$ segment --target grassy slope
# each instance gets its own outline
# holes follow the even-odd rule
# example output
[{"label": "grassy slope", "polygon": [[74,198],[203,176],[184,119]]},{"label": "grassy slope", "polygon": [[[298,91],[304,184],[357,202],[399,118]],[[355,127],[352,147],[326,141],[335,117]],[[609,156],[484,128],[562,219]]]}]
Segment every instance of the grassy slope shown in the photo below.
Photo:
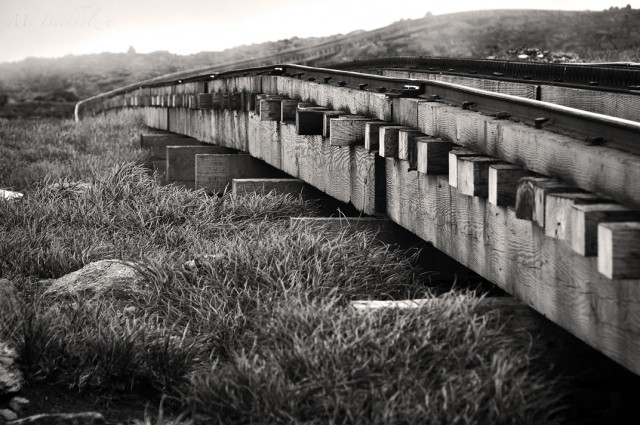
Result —
[{"label": "grassy slope", "polygon": [[[0,202],[0,277],[12,277],[18,286],[22,302],[16,310],[0,312],[0,337],[12,341],[20,351],[23,368],[32,386],[52,382],[83,393],[164,393],[177,397],[176,408],[190,412],[197,423],[209,423],[222,417],[224,423],[372,423],[523,424],[556,423],[560,389],[543,372],[549,367],[531,348],[527,338],[502,332],[493,316],[478,316],[473,309],[477,300],[465,294],[450,294],[428,311],[355,314],[347,305],[351,299],[423,296],[428,289],[407,255],[375,244],[370,234],[342,235],[329,240],[315,233],[294,231],[287,227],[288,216],[316,214],[315,206],[299,199],[274,195],[210,198],[201,193],[159,184],[140,167],[127,161],[141,155],[133,141],[140,127],[134,116],[91,119],[75,128],[70,122],[1,122],[2,134],[13,134],[14,164],[39,163],[44,157],[27,149],[36,138],[41,150],[58,152],[49,168],[59,179],[94,182],[90,190],[80,191],[66,185],[51,186],[39,166],[20,177],[28,192],[22,202]],[[85,263],[104,258],[134,259],[146,280],[128,295],[104,293],[96,297],[85,294],[45,295],[47,280],[80,268]],[[201,258],[197,268],[184,267],[186,260]],[[0,186],[14,179],[10,173],[0,179]]]}]

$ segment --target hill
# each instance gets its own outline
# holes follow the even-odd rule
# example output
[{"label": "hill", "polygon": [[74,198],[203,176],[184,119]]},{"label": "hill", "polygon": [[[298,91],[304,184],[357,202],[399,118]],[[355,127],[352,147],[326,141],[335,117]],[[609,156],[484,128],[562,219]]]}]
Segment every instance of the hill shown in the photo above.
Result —
[{"label": "hill", "polygon": [[320,38],[295,38],[228,49],[220,52],[202,52],[197,54],[182,56],[162,51],[139,55],[132,50],[127,53],[106,53],[49,59],[31,58],[18,62],[0,64],[0,116],[11,117],[27,115],[69,115],[75,101],[137,81],[172,72],[232,62],[249,58],[264,57],[294,49],[328,42],[340,44],[337,53],[314,60],[311,64],[322,65],[359,59],[403,55],[443,56],[484,58],[489,57],[503,57],[510,50],[526,47],[555,52],[568,52],[565,57],[570,60],[640,60],[640,10],[613,8],[600,12],[580,11],[505,10],[470,12],[433,16],[429,14],[420,19],[399,21],[380,29]]}]

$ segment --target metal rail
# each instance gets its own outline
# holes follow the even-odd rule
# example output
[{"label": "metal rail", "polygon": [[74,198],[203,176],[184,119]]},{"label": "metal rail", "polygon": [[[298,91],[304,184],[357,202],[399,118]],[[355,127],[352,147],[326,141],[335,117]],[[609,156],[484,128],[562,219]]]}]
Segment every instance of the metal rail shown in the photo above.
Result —
[{"label": "metal rail", "polygon": [[218,78],[264,74],[273,75],[286,75],[296,78],[311,80],[321,83],[332,84],[369,91],[384,92],[391,96],[406,97],[419,97],[427,100],[438,101],[497,116],[502,118],[507,117],[585,140],[585,145],[601,144],[634,154],[640,155],[640,123],[562,106],[508,95],[490,92],[468,87],[444,82],[390,77],[337,69],[319,68],[293,64],[278,65],[241,69],[219,73],[215,72],[215,67],[188,72],[171,74],[124,87],[80,102],[76,108],[81,108],[83,103],[92,103],[103,99],[135,90],[142,87],[155,87],[194,81],[210,81]]}]

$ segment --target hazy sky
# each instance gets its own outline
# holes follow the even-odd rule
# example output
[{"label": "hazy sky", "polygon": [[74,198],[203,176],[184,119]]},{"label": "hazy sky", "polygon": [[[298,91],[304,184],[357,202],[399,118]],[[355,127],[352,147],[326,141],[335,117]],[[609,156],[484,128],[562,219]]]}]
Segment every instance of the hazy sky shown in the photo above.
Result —
[{"label": "hazy sky", "polygon": [[321,36],[348,32],[359,29],[368,30],[384,26],[403,18],[413,19],[422,17],[429,11],[436,15],[440,14],[479,9],[505,9],[602,10],[612,6],[624,7],[628,4],[635,8],[640,7],[640,0],[541,0],[533,1],[513,0],[444,0],[432,2],[421,0],[322,0],[318,1],[294,0],[119,0],[0,0],[0,62],[19,60],[29,56],[56,57],[71,54],[97,53],[105,51],[124,52],[132,45],[140,53],[161,50],[182,54],[219,50],[240,45],[294,37]]}]

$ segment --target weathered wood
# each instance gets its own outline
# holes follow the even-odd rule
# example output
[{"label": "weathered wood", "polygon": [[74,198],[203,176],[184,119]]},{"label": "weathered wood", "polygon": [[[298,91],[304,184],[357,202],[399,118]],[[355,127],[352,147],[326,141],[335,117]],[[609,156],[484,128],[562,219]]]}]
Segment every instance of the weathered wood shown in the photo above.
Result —
[{"label": "weathered wood", "polygon": [[383,157],[398,157],[399,131],[402,130],[409,129],[404,126],[390,125],[392,126],[381,126],[379,129],[379,155]]},{"label": "weathered wood", "polygon": [[572,237],[571,244],[574,251],[583,256],[593,256],[597,255],[598,239],[598,225],[602,222],[614,222],[635,221],[640,220],[640,211],[627,208],[619,204],[611,203],[601,203],[597,204],[573,204],[572,209],[571,236]]},{"label": "weathered wood", "polygon": [[261,121],[279,121],[281,118],[281,105],[282,99],[267,98],[265,99],[260,99],[260,110],[259,115]]},{"label": "weathered wood", "polygon": [[429,136],[424,136],[415,138],[417,149],[417,168],[418,172],[426,174],[448,174],[449,166],[449,153],[453,147],[453,143]]},{"label": "weathered wood", "polygon": [[197,154],[195,161],[195,189],[205,189],[207,192],[217,194],[222,193],[232,187],[232,180],[235,178],[265,178],[279,175],[273,169],[263,162],[258,160],[247,154]]},{"label": "weathered wood", "polygon": [[330,138],[330,130],[331,132],[330,122],[331,118],[337,118],[341,116],[345,116],[347,114],[343,111],[329,110],[322,113],[323,117],[323,126],[322,135],[326,138]]},{"label": "weathered wood", "polygon": [[457,186],[460,194],[468,196],[475,196],[488,197],[488,180],[489,166],[500,161],[494,158],[482,157],[459,157],[457,164]]},{"label": "weathered wood", "polygon": [[577,188],[568,185],[555,179],[543,177],[525,177],[520,180],[518,185],[516,197],[516,217],[520,219],[532,221],[542,227],[544,227],[545,213],[546,195],[553,193],[576,191]]},{"label": "weathered wood", "polygon": [[232,181],[232,190],[233,194],[249,194],[253,193],[264,194],[272,192],[280,194],[286,194],[294,196],[298,196],[302,194],[305,189],[305,182],[299,179],[283,178],[259,178],[244,179],[234,178]]},{"label": "weathered wood", "polygon": [[616,223],[599,223],[598,228],[598,271],[610,279],[640,279],[640,247],[640,222],[620,222]]},{"label": "weathered wood", "polygon": [[199,93],[197,98],[198,108],[201,109],[212,109],[213,105],[213,95],[210,93]]},{"label": "weathered wood", "polygon": [[479,157],[483,156],[480,153],[466,149],[456,147],[448,152],[448,165],[449,185],[453,187],[457,187],[458,183],[458,159],[465,157]]},{"label": "weathered wood", "polygon": [[329,109],[322,107],[305,107],[303,108],[298,108],[296,115],[296,126],[298,135],[323,135],[323,112]]},{"label": "weathered wood", "polygon": [[228,148],[219,146],[166,146],[166,180],[170,182],[184,182],[185,186],[192,187],[195,179],[196,154],[232,154],[234,151]]},{"label": "weathered wood", "polygon": [[531,172],[513,164],[501,163],[498,163],[489,165],[488,198],[489,202],[497,206],[510,207],[514,207],[516,203],[516,195],[519,180],[524,177],[532,176]]},{"label": "weathered wood", "polygon": [[546,196],[545,203],[545,235],[549,237],[554,237],[571,245],[572,237],[573,206],[581,204],[591,204],[607,202],[608,200],[599,196],[582,191],[558,193],[551,193]]},{"label": "weathered wood", "polygon": [[140,145],[142,149],[150,150],[152,159],[166,159],[166,146],[191,146],[206,145],[193,138],[178,134],[140,134]]},{"label": "weathered wood", "polygon": [[364,144],[366,122],[370,118],[362,117],[352,117],[330,118],[330,145],[339,146],[349,146],[353,145]]},{"label": "weathered wood", "polygon": [[398,158],[400,159],[409,161],[411,169],[417,169],[417,144],[414,140],[418,137],[425,135],[418,130],[412,129],[403,129],[399,131],[398,148]]},{"label": "weathered wood", "polygon": [[286,99],[281,102],[281,122],[296,122],[296,113],[299,101]]},{"label": "weathered wood", "polygon": [[364,145],[366,150],[378,152],[379,148],[379,131],[380,127],[392,125],[390,123],[382,121],[367,121],[365,125],[365,140]]}]

